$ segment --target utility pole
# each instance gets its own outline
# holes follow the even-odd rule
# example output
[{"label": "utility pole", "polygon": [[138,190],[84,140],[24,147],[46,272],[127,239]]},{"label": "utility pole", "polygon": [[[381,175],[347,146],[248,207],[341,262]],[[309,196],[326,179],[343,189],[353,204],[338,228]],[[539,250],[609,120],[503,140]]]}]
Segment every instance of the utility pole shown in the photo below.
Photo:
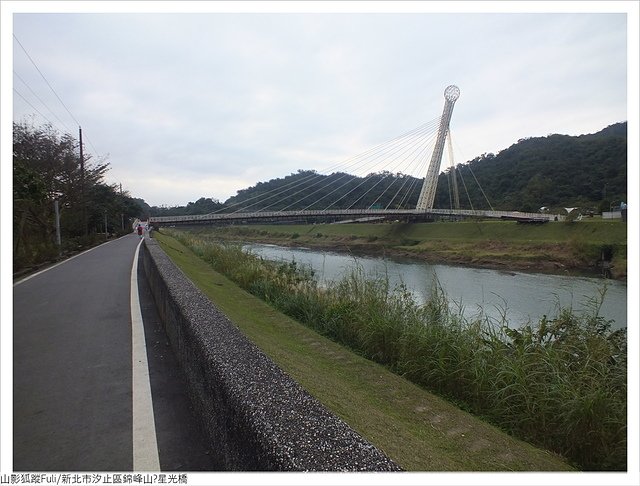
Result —
[{"label": "utility pole", "polygon": [[56,243],[59,249],[60,249],[61,245],[61,234],[60,223],[59,202],[57,196],[54,202],[55,219],[56,227]]},{"label": "utility pole", "polygon": [[[121,219],[122,229],[124,232],[124,215],[125,214],[121,213]],[[122,183],[119,184],[120,190],[120,194],[121,198],[123,196]]]},{"label": "utility pole", "polygon": [[85,236],[88,234],[87,227],[86,211],[85,190],[85,181],[84,160],[83,153],[82,130],[79,126],[79,144],[80,160],[81,182],[81,197],[82,215],[82,219],[83,229]]}]

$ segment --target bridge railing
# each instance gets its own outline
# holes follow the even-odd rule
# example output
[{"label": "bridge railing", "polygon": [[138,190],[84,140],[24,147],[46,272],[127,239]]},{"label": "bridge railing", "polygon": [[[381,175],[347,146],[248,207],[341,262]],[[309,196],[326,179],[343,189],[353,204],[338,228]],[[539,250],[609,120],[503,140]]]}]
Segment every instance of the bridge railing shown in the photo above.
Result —
[{"label": "bridge railing", "polygon": [[426,210],[408,209],[385,210],[381,209],[344,209],[340,210],[260,211],[237,213],[213,213],[201,215],[167,216],[157,216],[148,218],[150,223],[162,224],[216,221],[233,221],[244,220],[296,218],[342,217],[382,217],[427,216],[431,215],[440,216],[509,219],[552,221],[561,221],[566,218],[561,215],[512,211],[467,210],[433,209]]}]

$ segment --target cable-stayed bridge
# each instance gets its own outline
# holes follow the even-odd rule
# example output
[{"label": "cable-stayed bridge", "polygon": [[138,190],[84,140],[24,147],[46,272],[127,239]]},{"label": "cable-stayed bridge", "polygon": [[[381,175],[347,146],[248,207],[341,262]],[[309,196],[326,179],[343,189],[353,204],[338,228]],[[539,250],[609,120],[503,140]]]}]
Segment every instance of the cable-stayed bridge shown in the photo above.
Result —
[{"label": "cable-stayed bridge", "polygon": [[[489,209],[477,209],[473,206],[465,180],[456,168],[449,125],[455,103],[461,93],[458,87],[450,84],[444,91],[445,102],[442,115],[434,120],[356,156],[327,171],[328,176],[309,171],[280,184],[268,191],[243,191],[229,200],[223,209],[217,212],[200,215],[150,217],[149,222],[157,226],[167,225],[293,222],[305,223],[320,222],[393,220],[422,221],[438,219],[487,218],[509,219],[527,222],[542,222],[565,219],[562,215],[495,210],[471,169],[467,166],[479,188]],[[434,208],[443,152],[448,141],[449,165],[447,176],[449,209]],[[467,196],[469,209],[461,209],[459,183],[461,183]],[[361,177],[350,175],[359,173],[368,175]]]},{"label": "cable-stayed bridge", "polygon": [[296,222],[300,223],[349,221],[360,222],[385,220],[424,221],[437,219],[488,218],[511,220],[536,223],[564,219],[564,216],[513,211],[465,210],[433,209],[428,210],[408,209],[338,209],[332,210],[267,211],[224,213],[212,213],[204,215],[196,215],[153,217],[149,218],[149,223],[161,226],[176,225],[251,223]]}]

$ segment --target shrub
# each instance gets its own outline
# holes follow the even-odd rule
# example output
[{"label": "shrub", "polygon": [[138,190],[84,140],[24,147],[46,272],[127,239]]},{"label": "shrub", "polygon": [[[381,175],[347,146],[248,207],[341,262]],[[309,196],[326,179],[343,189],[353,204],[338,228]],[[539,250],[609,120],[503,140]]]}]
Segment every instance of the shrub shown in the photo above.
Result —
[{"label": "shrub", "polygon": [[511,328],[505,317],[497,320],[480,315],[472,319],[464,318],[461,307],[450,304],[443,289],[436,284],[427,303],[419,306],[404,285],[391,289],[386,276],[368,276],[357,265],[341,280],[320,289],[310,269],[293,262],[270,262],[242,250],[240,246],[212,244],[182,233],[175,233],[176,237],[214,267],[244,288],[293,318],[420,385],[448,397],[464,408],[487,419],[516,436],[563,455],[585,470],[626,470],[627,358],[626,329],[611,331],[611,323],[598,314],[607,288],[589,302],[588,310],[581,315],[558,305],[554,318],[545,316],[536,323],[529,323],[517,329]]}]

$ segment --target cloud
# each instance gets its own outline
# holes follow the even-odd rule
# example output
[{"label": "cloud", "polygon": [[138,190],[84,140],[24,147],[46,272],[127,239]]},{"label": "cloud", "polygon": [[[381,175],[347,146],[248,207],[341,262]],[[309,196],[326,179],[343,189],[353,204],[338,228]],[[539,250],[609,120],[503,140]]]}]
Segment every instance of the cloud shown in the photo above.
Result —
[{"label": "cloud", "polygon": [[[183,204],[204,195],[224,199],[246,186],[303,169],[322,171],[440,116],[445,86],[454,83],[462,89],[451,124],[461,163],[485,152],[497,152],[524,137],[557,133],[577,134],[600,129],[609,124],[626,119],[626,19],[624,14],[478,14],[388,13],[248,14],[217,13],[209,14],[25,14],[15,16],[15,31],[79,120],[96,150],[111,154],[109,180],[133,187],[139,185],[135,175],[154,173],[152,204]],[[74,125],[19,49],[14,49],[14,67],[74,131]],[[14,117],[33,111],[22,102],[16,102]],[[200,194],[204,181],[211,192]]]}]

